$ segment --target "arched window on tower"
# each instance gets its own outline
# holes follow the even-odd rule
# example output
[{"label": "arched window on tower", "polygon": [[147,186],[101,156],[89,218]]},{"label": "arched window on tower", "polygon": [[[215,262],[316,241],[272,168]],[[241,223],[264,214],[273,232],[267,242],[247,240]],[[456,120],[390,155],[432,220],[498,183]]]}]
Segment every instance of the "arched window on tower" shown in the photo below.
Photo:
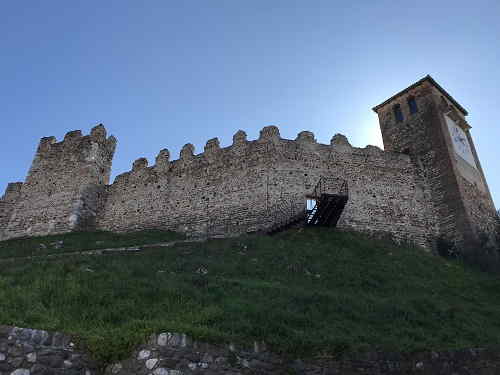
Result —
[{"label": "arched window on tower", "polygon": [[395,104],[393,107],[394,117],[395,115],[396,122],[401,122],[404,120],[403,113],[402,113],[400,104]]},{"label": "arched window on tower", "polygon": [[418,112],[418,110],[417,103],[415,97],[411,96],[407,99],[407,101],[408,105],[410,114],[414,114],[414,113]]}]

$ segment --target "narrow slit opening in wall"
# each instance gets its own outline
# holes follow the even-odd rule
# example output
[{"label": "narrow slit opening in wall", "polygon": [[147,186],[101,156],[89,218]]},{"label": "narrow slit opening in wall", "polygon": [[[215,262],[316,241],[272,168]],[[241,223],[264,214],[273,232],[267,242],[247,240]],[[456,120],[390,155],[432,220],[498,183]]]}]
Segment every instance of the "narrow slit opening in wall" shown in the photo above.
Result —
[{"label": "narrow slit opening in wall", "polygon": [[315,209],[317,203],[316,199],[311,198],[307,198],[306,201],[306,219],[308,224],[312,218],[314,209]]}]

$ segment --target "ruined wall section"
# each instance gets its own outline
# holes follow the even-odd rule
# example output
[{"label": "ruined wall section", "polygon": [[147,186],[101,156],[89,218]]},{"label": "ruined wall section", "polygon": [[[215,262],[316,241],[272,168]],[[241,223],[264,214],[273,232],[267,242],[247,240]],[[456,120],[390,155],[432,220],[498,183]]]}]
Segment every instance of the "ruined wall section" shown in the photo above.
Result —
[{"label": "ruined wall section", "polygon": [[95,217],[101,203],[105,185],[109,183],[109,178],[112,158],[115,150],[116,140],[112,137],[106,138],[106,129],[100,125],[93,128],[90,135],[83,136],[80,130],[68,132],[63,141],[57,142],[54,136],[42,138],[25,182],[20,191],[20,195],[4,233],[5,238],[61,233],[76,230],[90,230],[95,229]]},{"label": "ruined wall section", "polygon": [[21,194],[22,182],[18,182],[14,183],[9,183],[6,189],[5,193],[0,199],[0,240],[4,239],[3,233],[12,215],[15,206]]},{"label": "ruined wall section", "polygon": [[97,227],[104,230],[127,231],[142,229],[168,229],[201,234],[237,234],[268,229],[272,222],[271,212],[277,203],[286,201],[304,209],[307,195],[311,195],[321,176],[334,177],[347,180],[349,187],[349,201],[339,223],[340,228],[375,233],[385,233],[401,240],[410,240],[426,246],[435,229],[428,203],[429,193],[421,182],[408,156],[385,152],[371,145],[363,149],[351,147],[345,137],[339,135],[333,138],[330,145],[318,144],[311,132],[301,132],[294,141],[282,139],[277,128],[272,126],[262,129],[259,139],[248,142],[243,131],[236,132],[231,147],[220,148],[217,138],[208,141],[203,154],[195,155],[191,144],[183,146],[179,160],[170,161],[168,150],[161,150],[154,166],[148,167],[146,159],[135,160],[132,171],[119,175],[109,189],[104,209],[97,219]]}]

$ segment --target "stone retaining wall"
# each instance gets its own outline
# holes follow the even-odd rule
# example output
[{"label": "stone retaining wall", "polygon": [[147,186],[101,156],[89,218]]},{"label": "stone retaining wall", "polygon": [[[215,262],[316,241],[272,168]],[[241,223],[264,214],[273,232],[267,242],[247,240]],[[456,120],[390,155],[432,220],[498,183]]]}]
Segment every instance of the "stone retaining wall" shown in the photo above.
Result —
[{"label": "stone retaining wall", "polygon": [[459,375],[463,374],[486,375],[500,374],[500,351],[477,349],[470,349],[455,351],[414,353],[410,354],[372,353],[361,354],[354,359],[319,359],[309,360],[291,359],[279,356],[268,351],[263,343],[254,342],[252,346],[245,348],[238,347],[233,344],[225,345],[216,345],[194,341],[184,334],[172,333],[162,333],[151,337],[148,343],[139,347],[129,359],[112,364],[106,368],[105,375],[130,375],[134,374],[145,375],[177,375],[200,374],[210,375],[221,374],[229,375],[246,374],[287,374],[318,375],[322,374],[345,375],[370,374],[368,375],[403,374],[439,375],[450,374]]},{"label": "stone retaining wall", "polygon": [[[254,342],[246,347],[230,344],[212,344],[196,341],[184,334],[165,332],[151,336],[147,343],[138,347],[128,359],[108,365],[104,371],[104,375],[185,375],[196,374],[213,375],[217,374],[232,375],[242,374],[351,375],[365,374],[374,375],[392,374],[451,375],[471,374],[476,375],[491,375],[500,374],[500,350],[468,349],[453,351],[410,353],[380,353],[376,352],[360,354],[353,358],[336,359],[323,357],[318,359],[295,359],[277,355],[268,350],[263,342]],[[97,364],[82,350],[77,348],[72,338],[65,334],[39,330],[4,326],[0,326],[0,375],[97,375],[102,373]]]},{"label": "stone retaining wall", "polygon": [[76,349],[75,344],[70,336],[60,333],[51,333],[46,331],[5,326],[0,326],[0,375],[54,375],[58,374],[77,375],[94,375],[98,374],[96,362],[91,361],[88,355],[83,352]]}]

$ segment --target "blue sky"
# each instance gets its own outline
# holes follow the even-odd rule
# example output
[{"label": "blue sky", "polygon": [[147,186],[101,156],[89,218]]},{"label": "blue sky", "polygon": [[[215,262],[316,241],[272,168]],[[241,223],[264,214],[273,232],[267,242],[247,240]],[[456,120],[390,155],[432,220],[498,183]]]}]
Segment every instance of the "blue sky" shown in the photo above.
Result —
[{"label": "blue sky", "polygon": [[500,175],[497,171],[499,129],[496,111],[500,100],[500,1],[320,1],[221,0],[131,1],[28,1],[0,1],[0,106],[2,117],[2,146],[0,150],[0,192],[10,181],[24,181],[40,137],[54,135],[60,140],[68,130],[81,129],[86,133],[97,123],[104,123],[110,133],[119,138],[113,166],[113,176],[129,170],[135,158],[147,157],[151,164],[159,150],[167,147],[175,160],[183,144],[191,142],[200,153],[208,139],[218,136],[222,146],[227,146],[238,129],[246,130],[250,139],[255,139],[263,126],[279,125],[282,137],[293,138],[302,130],[312,130],[320,142],[327,143],[336,132],[345,133],[354,146],[381,145],[377,118],[370,108],[429,73],[468,110],[473,137],[496,204],[500,207]]}]

